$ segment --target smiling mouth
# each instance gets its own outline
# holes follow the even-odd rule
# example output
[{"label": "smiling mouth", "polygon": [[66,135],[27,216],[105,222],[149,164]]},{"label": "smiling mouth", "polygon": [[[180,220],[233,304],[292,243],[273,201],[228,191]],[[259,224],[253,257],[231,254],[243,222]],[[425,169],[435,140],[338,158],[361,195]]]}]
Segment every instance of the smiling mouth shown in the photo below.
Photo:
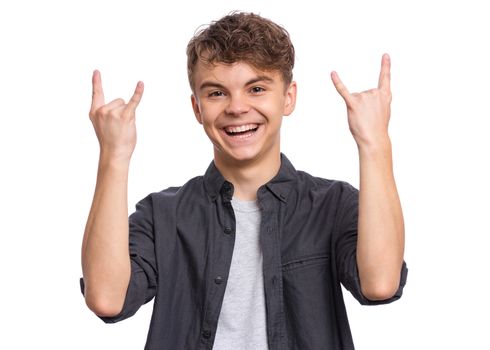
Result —
[{"label": "smiling mouth", "polygon": [[243,136],[250,135],[254,133],[258,130],[259,126],[258,124],[248,124],[246,125],[225,127],[224,130],[228,136]]}]

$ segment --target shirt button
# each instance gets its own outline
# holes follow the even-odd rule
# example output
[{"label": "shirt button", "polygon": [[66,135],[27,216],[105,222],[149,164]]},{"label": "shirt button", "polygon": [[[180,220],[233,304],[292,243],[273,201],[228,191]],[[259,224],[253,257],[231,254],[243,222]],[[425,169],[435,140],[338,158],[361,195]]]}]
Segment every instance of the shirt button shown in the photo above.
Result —
[{"label": "shirt button", "polygon": [[223,188],[226,194],[227,192],[228,194],[231,193],[231,185],[227,183],[225,183]]},{"label": "shirt button", "polygon": [[209,339],[211,336],[211,332],[208,330],[204,330],[206,331],[203,331],[202,335],[205,339]]},{"label": "shirt button", "polygon": [[224,229],[224,233],[226,234],[230,234],[232,233],[232,229],[229,227],[225,227]]},{"label": "shirt button", "polygon": [[220,284],[223,282],[223,278],[221,276],[217,276],[214,281],[215,283],[219,285]]}]

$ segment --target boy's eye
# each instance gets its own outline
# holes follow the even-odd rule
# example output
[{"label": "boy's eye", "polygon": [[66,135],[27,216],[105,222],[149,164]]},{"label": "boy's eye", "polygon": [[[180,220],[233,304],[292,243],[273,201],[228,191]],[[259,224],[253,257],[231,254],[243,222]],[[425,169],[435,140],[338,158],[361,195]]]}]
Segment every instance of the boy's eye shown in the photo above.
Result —
[{"label": "boy's eye", "polygon": [[259,93],[265,91],[262,87],[252,87],[251,90],[251,92],[255,93]]},{"label": "boy's eye", "polygon": [[212,97],[219,97],[224,95],[222,91],[213,91],[209,93],[209,96]]}]

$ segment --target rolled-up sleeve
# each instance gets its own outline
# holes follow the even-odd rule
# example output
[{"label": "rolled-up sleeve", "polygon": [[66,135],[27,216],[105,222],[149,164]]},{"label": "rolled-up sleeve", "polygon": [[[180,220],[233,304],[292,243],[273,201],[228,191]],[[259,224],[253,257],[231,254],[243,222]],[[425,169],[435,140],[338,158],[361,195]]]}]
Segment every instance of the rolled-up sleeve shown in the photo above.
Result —
[{"label": "rolled-up sleeve", "polygon": [[[155,251],[154,236],[153,214],[152,195],[151,194],[136,204],[136,211],[129,216],[129,248],[131,263],[131,275],[123,307],[121,311],[118,315],[111,317],[100,317],[105,323],[114,323],[125,319],[135,314],[142,305],[148,302],[155,296],[157,283],[157,272]],[[83,279],[79,279],[82,292],[84,292],[84,286]]]},{"label": "rolled-up sleeve", "polygon": [[384,300],[369,300],[362,294],[356,257],[358,229],[359,197],[359,191],[350,185],[343,193],[338,215],[339,219],[337,227],[337,232],[335,245],[336,249],[336,261],[337,271],[340,281],[344,286],[362,305],[374,305],[390,303],[399,299],[402,295],[404,287],[406,283],[408,271],[406,263],[404,261],[400,273],[400,283],[397,291],[391,298]]}]

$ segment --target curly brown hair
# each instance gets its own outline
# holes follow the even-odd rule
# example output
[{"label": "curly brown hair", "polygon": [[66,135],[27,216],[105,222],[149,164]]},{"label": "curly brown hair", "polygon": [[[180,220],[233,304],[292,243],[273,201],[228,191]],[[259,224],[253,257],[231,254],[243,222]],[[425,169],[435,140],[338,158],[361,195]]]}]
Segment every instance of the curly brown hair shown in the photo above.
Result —
[{"label": "curly brown hair", "polygon": [[187,45],[187,68],[189,81],[192,91],[194,88],[193,73],[198,60],[206,64],[212,64],[221,63],[230,64],[240,61],[246,62],[255,68],[266,71],[280,71],[287,87],[292,80],[292,72],[294,65],[294,48],[287,31],[283,28],[270,20],[252,13],[234,12],[214,22],[207,27],[197,32]]}]

